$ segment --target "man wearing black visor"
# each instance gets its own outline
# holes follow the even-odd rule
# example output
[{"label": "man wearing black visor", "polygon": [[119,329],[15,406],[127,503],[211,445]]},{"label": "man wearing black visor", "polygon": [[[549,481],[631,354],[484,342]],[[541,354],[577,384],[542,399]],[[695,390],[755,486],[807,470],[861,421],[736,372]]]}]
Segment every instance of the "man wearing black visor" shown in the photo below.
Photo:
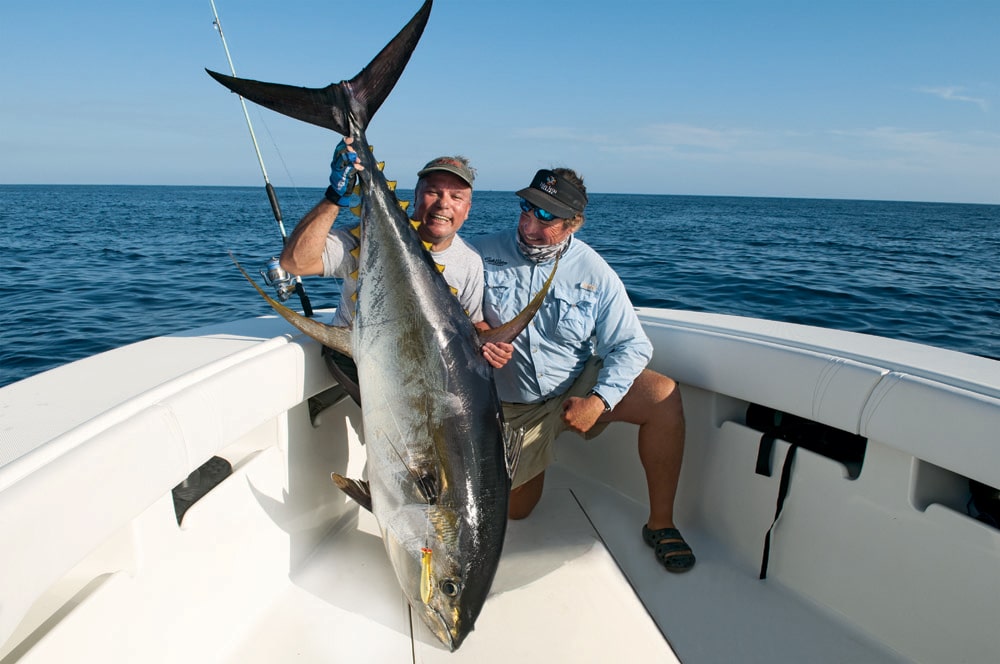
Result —
[{"label": "man wearing black visor", "polygon": [[508,424],[525,430],[525,441],[512,487],[510,517],[516,519],[527,517],[541,498],[546,467],[555,459],[554,440],[567,428],[589,439],[599,435],[611,421],[638,424],[638,452],[646,475],[650,505],[649,519],[642,527],[642,537],[655,551],[656,558],[671,572],[687,571],[695,564],[695,556],[673,523],[673,506],[683,455],[684,422],[680,391],[675,381],[646,368],[653,349],[640,324],[620,278],[601,256],[573,235],[583,225],[587,196],[583,181],[572,169],[539,170],[529,186],[519,191],[521,213],[517,228],[470,240],[483,256],[485,271],[484,318],[494,328],[519,313],[556,269],[550,291],[530,326],[510,344],[486,344],[483,354],[496,369],[495,378]]}]

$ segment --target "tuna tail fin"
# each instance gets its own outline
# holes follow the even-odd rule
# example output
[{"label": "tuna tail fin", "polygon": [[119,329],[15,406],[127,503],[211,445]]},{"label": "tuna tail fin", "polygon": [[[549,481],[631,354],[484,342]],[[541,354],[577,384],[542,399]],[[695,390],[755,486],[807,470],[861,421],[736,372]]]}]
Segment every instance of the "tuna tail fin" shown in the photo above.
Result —
[{"label": "tuna tail fin", "polygon": [[421,36],[430,14],[432,0],[427,0],[407,24],[364,69],[351,80],[329,85],[324,88],[309,88],[237,78],[206,69],[207,73],[223,85],[243,97],[279,113],[347,135],[351,134],[350,115],[354,117],[362,131],[392,90],[407,63]]}]

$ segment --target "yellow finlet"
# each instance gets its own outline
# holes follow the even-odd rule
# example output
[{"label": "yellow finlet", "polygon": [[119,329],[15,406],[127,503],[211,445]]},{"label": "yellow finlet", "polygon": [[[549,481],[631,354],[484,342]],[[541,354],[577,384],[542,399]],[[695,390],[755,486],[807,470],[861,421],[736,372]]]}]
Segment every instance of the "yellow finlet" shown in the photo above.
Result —
[{"label": "yellow finlet", "polygon": [[398,182],[396,181],[387,181],[387,186],[390,191],[395,192]]},{"label": "yellow finlet", "polygon": [[352,213],[356,216],[360,218],[362,209],[362,203],[361,201],[362,191],[360,183],[357,183],[354,187],[351,193],[359,201],[357,205],[349,208]]},{"label": "yellow finlet", "polygon": [[349,251],[350,255],[356,259],[359,259],[360,255],[360,246],[359,246]]},{"label": "yellow finlet", "polygon": [[410,220],[411,226],[415,229],[419,229],[421,222],[417,220],[413,219]]},{"label": "yellow finlet", "polygon": [[435,267],[436,267],[439,273],[443,273],[445,271],[445,267],[444,265],[435,263]]},{"label": "yellow finlet", "polygon": [[385,162],[383,161],[379,161],[381,162],[377,162],[377,168],[379,171],[383,171],[385,166]]},{"label": "yellow finlet", "polygon": [[353,236],[359,239],[361,238],[361,229],[360,225],[357,225],[350,229],[349,233]]},{"label": "yellow finlet", "polygon": [[424,247],[429,252],[432,248],[432,244],[429,242],[423,241],[422,243]]},{"label": "yellow finlet", "polygon": [[399,204],[400,208],[405,211],[408,209],[409,205],[409,201],[400,201]]},{"label": "yellow finlet", "polygon": [[356,270],[350,274],[350,277],[355,280],[358,280],[359,276],[359,270]]},{"label": "yellow finlet", "polygon": [[450,289],[453,295],[457,297],[458,297],[459,293],[458,289],[454,287],[450,287]]}]

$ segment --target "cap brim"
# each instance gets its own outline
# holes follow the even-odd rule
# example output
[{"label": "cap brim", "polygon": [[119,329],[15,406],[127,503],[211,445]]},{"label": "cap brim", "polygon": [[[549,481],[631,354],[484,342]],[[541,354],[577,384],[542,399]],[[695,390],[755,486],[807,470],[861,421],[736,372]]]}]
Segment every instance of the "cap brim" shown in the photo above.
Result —
[{"label": "cap brim", "polygon": [[420,170],[417,174],[419,178],[431,173],[440,171],[452,174],[458,177],[470,187],[473,187],[473,183],[466,174],[462,173],[459,169],[451,167],[447,165],[438,165]]},{"label": "cap brim", "polygon": [[580,213],[560,202],[552,196],[532,187],[528,187],[516,192],[516,195],[524,199],[542,209],[555,215],[559,218],[566,219],[573,219]]}]

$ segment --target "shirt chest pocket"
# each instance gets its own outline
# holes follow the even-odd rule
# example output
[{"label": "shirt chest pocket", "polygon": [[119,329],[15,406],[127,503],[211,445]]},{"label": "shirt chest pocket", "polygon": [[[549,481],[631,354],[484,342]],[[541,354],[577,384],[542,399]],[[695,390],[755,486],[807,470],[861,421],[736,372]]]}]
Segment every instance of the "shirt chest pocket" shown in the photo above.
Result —
[{"label": "shirt chest pocket", "polygon": [[546,317],[544,333],[552,339],[577,344],[585,342],[594,334],[597,311],[597,293],[581,285],[555,288],[550,295],[555,306],[549,309],[555,315]]},{"label": "shirt chest pocket", "polygon": [[486,271],[484,277],[484,306],[486,310],[492,311],[498,314],[502,322],[507,322],[520,311],[516,303],[516,280],[515,275],[505,272],[499,272]]}]

